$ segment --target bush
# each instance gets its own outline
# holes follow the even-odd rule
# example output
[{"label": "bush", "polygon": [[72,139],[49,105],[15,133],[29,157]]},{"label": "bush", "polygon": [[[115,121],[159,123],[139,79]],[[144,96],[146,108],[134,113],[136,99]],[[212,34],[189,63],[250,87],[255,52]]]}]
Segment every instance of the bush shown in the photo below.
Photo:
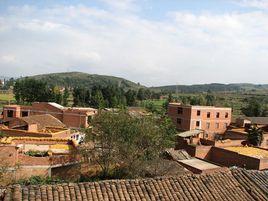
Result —
[{"label": "bush", "polygon": [[30,150],[28,151],[24,154],[30,156],[35,157],[45,157],[49,156],[49,155],[47,151],[38,151]]}]

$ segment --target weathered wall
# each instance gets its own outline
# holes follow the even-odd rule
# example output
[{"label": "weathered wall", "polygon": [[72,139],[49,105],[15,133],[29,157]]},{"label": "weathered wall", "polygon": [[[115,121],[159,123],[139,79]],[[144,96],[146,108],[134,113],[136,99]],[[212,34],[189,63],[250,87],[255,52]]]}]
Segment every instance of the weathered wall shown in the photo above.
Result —
[{"label": "weathered wall", "polygon": [[[249,169],[256,169],[256,170],[260,169],[260,159],[255,158],[248,156],[242,155],[236,152],[217,147],[212,147],[211,155],[210,156],[210,160],[214,162],[228,167],[232,166],[236,166]],[[265,164],[262,164],[262,166],[265,166]]]}]

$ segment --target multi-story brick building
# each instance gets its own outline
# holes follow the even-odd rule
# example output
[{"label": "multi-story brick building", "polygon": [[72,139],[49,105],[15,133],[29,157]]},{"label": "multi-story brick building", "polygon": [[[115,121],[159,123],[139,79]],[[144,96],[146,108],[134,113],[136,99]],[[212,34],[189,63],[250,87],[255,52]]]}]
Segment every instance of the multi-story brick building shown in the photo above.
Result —
[{"label": "multi-story brick building", "polygon": [[56,103],[46,102],[36,102],[31,105],[32,106],[14,105],[7,105],[3,107],[3,122],[7,122],[15,118],[24,117],[26,117],[32,115],[38,115],[49,114],[55,117],[65,124],[68,127],[77,128],[81,128],[81,127],[85,128],[89,126],[90,126],[90,122],[93,116],[97,114],[97,110],[93,108],[82,108],[68,107],[64,107]]},{"label": "multi-story brick building", "polygon": [[223,134],[231,122],[231,108],[216,107],[210,106],[195,106],[183,105],[179,103],[170,103],[168,107],[168,114],[176,126],[177,129],[181,131],[186,131],[198,129],[203,130],[206,138],[214,138],[218,134]]}]

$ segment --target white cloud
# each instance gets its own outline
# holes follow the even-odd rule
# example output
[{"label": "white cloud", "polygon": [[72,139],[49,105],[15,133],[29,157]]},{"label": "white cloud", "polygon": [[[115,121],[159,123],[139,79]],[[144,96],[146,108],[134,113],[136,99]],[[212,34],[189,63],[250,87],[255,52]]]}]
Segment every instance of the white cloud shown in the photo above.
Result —
[{"label": "white cloud", "polygon": [[135,5],[136,0],[99,0],[105,3],[110,6],[110,7],[114,9],[125,10],[136,10],[137,8],[136,3]]},{"label": "white cloud", "polygon": [[268,9],[268,1],[266,0],[234,0],[234,2],[240,5],[245,7],[249,7],[261,9]]},{"label": "white cloud", "polygon": [[[243,13],[238,12],[221,14],[214,14],[208,13],[194,14],[190,12],[175,12],[169,13],[168,17],[160,21],[150,20],[142,18],[135,12],[123,13],[77,5],[78,6],[57,6],[43,9],[27,6],[10,8],[7,15],[0,16],[0,33],[1,44],[0,49],[0,70],[8,75],[15,76],[53,72],[60,72],[69,70],[120,76],[146,85],[181,84],[219,82],[251,82],[262,83],[267,82],[266,74],[268,59],[268,14],[263,11]],[[13,55],[17,62],[13,62],[5,55]],[[126,1],[128,6],[134,3]],[[128,8],[124,6],[118,9]]]},{"label": "white cloud", "polygon": [[0,58],[0,62],[2,62],[6,64],[8,64],[16,62],[16,59],[14,55],[2,55]]}]

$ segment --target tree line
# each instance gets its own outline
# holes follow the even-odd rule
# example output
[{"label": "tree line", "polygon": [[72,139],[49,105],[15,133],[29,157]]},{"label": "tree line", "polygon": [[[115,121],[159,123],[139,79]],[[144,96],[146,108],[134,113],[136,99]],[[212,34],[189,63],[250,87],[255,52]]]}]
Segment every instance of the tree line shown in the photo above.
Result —
[{"label": "tree line", "polygon": [[46,82],[38,80],[27,78],[26,79],[16,80],[13,91],[17,102],[22,104],[26,104],[34,102],[55,102],[66,106],[68,104],[68,100],[70,93],[69,91],[66,87],[63,92],[62,92],[60,88],[56,86],[49,86]]},{"label": "tree line", "polygon": [[134,90],[130,89],[126,91],[125,92],[122,88],[112,85],[104,87],[100,86],[94,86],[91,90],[89,89],[78,87],[74,88],[73,93],[73,102],[74,106],[88,106],[96,108],[106,108],[104,107],[111,108],[129,106],[133,106],[137,105],[137,101],[140,101],[150,99],[157,99],[161,96],[159,95],[161,94],[153,92],[148,89],[141,88],[137,90]]},{"label": "tree line", "polygon": [[149,99],[159,99],[161,93],[157,93],[145,88],[140,88],[137,90],[130,89],[126,91],[122,88],[115,85],[103,86],[94,86],[90,89],[85,87],[76,87],[73,89],[68,89],[66,86],[63,90],[59,86],[50,85],[46,82],[42,80],[37,80],[30,78],[16,80],[14,87],[14,91],[16,102],[24,104],[35,102],[55,102],[67,106],[70,95],[72,95],[73,99],[73,106],[81,106],[85,107],[87,106],[97,108],[106,108],[104,107],[112,108],[117,107],[134,106],[138,104],[136,102]]}]

